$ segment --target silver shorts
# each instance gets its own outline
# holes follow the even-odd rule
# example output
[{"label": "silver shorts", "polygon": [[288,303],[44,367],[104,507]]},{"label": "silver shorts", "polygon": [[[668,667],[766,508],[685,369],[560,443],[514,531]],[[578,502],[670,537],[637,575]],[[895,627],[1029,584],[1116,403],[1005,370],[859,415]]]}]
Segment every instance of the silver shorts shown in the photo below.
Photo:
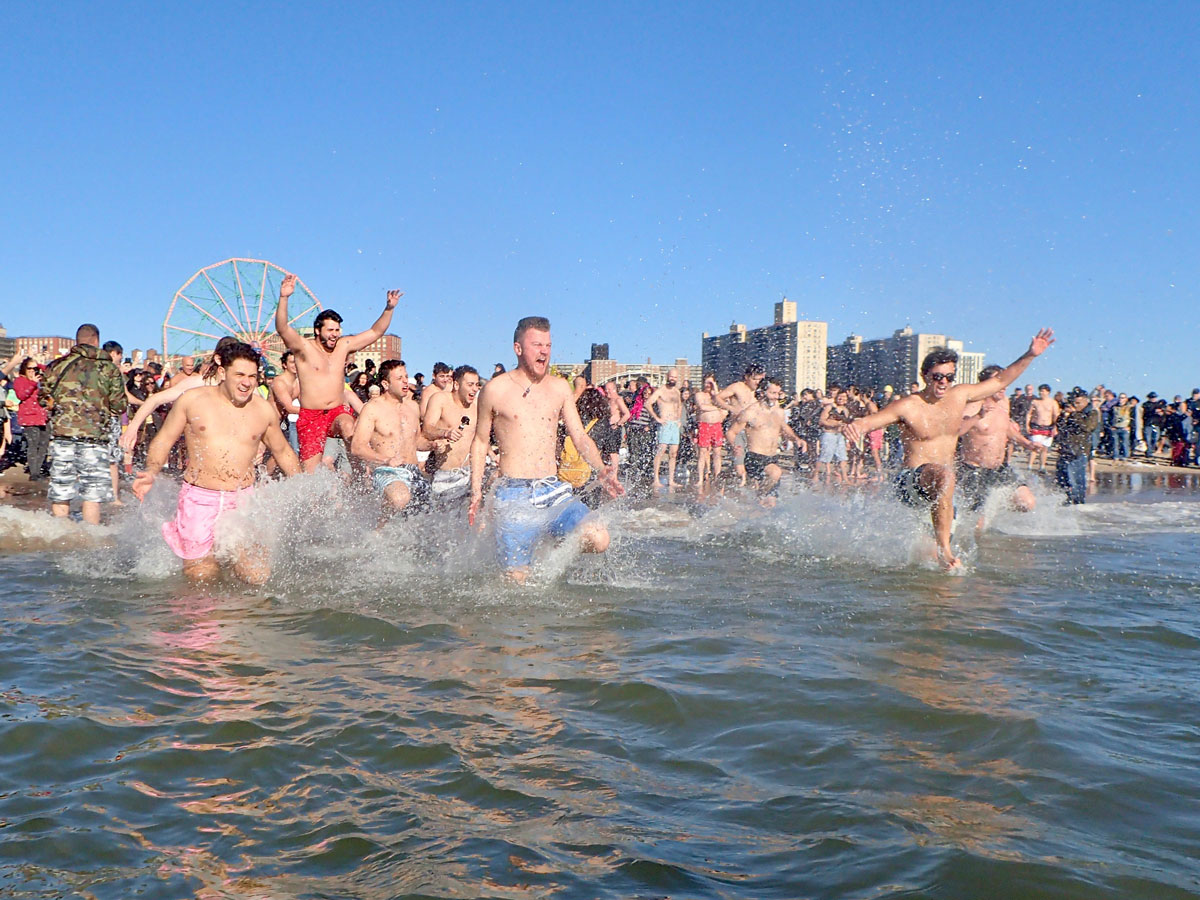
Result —
[{"label": "silver shorts", "polygon": [[105,503],[113,501],[112,481],[110,471],[112,457],[108,443],[94,443],[57,439],[50,442],[51,461],[50,482],[47,494],[50,503],[66,503],[77,498],[85,502]]}]

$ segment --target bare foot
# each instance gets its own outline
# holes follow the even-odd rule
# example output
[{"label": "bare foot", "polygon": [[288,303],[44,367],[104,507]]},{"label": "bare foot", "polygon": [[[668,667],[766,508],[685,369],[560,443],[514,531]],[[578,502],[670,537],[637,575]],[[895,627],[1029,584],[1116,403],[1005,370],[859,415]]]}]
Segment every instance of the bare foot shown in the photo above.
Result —
[{"label": "bare foot", "polygon": [[939,549],[938,554],[938,562],[944,571],[949,572],[961,571],[963,567],[961,560],[957,557],[948,549]]}]

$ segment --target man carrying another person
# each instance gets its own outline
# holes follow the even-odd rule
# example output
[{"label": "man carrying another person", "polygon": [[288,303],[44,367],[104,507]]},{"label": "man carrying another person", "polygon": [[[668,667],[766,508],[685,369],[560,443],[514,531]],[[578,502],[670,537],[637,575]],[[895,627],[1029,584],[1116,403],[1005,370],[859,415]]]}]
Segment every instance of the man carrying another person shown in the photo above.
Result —
[{"label": "man carrying another person", "polygon": [[[1038,446],[1024,436],[1016,422],[1010,416],[1010,400],[1001,389],[984,400],[968,403],[964,412],[958,445],[958,488],[972,511],[981,510],[989,493],[995,488],[1012,488],[1011,504],[1019,511],[1033,511],[1036,501],[1032,491],[1020,481],[1007,462],[1008,443],[1012,440],[1031,452]],[[1003,371],[1000,366],[986,366],[980,374],[980,382],[988,381]],[[978,525],[984,525],[982,517]]]}]

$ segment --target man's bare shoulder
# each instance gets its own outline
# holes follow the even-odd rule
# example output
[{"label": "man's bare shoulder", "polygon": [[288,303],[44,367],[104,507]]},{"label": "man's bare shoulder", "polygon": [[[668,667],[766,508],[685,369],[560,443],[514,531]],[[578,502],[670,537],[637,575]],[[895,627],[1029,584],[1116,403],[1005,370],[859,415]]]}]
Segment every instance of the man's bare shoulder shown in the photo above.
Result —
[{"label": "man's bare shoulder", "polygon": [[426,420],[431,422],[435,422],[439,420],[444,412],[447,404],[451,397],[449,392],[439,390],[429,395],[429,398],[425,406],[425,411],[424,415]]}]

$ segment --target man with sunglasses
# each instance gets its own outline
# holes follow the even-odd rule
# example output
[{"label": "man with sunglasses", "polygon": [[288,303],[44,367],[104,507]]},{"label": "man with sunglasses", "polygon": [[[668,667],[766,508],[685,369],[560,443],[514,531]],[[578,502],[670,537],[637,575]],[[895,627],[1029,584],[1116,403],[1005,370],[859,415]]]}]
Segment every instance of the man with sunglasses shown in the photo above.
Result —
[{"label": "man with sunglasses", "polygon": [[897,473],[894,484],[898,497],[906,504],[930,508],[939,564],[948,571],[962,567],[950,546],[955,482],[955,450],[966,404],[984,400],[999,391],[1003,391],[1022,374],[1034,358],[1042,354],[1054,341],[1052,329],[1041,329],[1024,354],[993,377],[975,384],[954,385],[957,369],[958,353],[943,347],[932,350],[921,363],[921,375],[925,385],[923,389],[898,400],[873,414],[846,424],[842,430],[849,441],[857,441],[869,431],[899,423],[904,451],[903,468]]}]

